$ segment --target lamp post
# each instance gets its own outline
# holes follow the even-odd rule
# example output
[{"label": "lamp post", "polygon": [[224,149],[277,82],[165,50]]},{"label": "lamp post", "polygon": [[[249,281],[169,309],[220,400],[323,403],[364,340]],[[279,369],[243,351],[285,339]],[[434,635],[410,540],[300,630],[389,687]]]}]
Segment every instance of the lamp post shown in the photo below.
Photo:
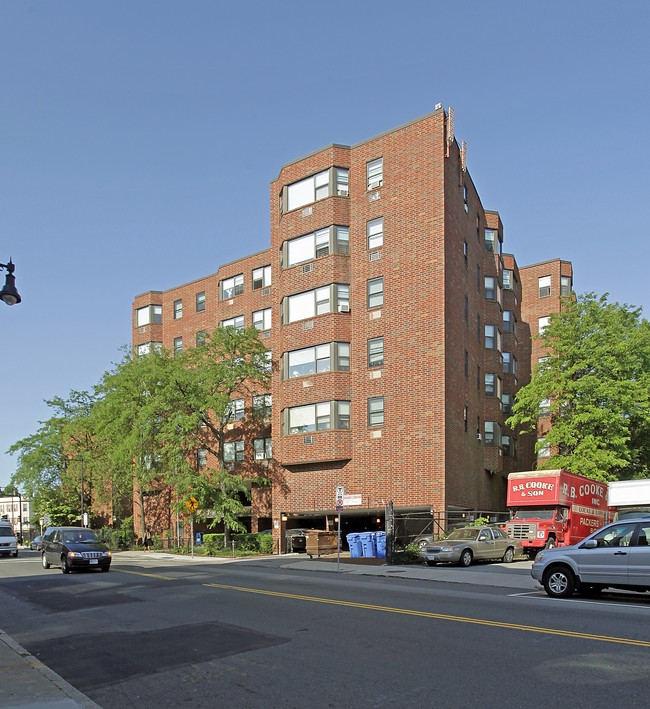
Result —
[{"label": "lamp post", "polygon": [[13,274],[15,267],[10,257],[9,264],[4,264],[0,263],[0,269],[5,269],[7,273],[4,286],[0,292],[0,299],[10,306],[21,302],[21,298],[15,286],[15,278]]}]

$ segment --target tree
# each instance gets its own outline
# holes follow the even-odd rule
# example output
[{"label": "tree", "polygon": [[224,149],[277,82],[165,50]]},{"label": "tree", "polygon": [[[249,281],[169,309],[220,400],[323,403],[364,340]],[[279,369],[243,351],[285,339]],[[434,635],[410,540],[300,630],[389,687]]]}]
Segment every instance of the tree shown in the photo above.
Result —
[{"label": "tree", "polygon": [[508,425],[526,431],[537,430],[541,406],[550,412],[550,429],[545,435],[543,443],[550,445],[553,455],[541,464],[542,468],[563,468],[595,479],[606,480],[650,476],[650,325],[641,315],[642,310],[607,302],[607,293],[599,298],[593,292],[578,297],[575,301],[562,301],[561,311],[551,316],[549,325],[540,336],[549,356],[535,369],[531,382],[519,390]]}]

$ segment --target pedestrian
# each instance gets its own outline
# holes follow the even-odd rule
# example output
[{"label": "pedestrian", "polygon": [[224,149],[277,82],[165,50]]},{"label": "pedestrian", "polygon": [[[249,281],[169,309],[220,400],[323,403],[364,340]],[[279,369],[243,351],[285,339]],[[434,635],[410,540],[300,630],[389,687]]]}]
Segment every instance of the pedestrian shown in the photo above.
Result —
[{"label": "pedestrian", "polygon": [[144,542],[145,551],[149,551],[149,547],[151,546],[151,537],[149,532],[148,529],[145,533]]}]

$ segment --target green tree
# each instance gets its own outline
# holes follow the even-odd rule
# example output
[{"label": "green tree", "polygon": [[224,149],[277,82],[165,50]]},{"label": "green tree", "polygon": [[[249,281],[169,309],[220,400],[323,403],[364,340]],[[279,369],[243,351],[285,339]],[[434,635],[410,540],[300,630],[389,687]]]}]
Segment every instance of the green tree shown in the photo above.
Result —
[{"label": "green tree", "polygon": [[650,476],[650,327],[639,309],[607,302],[607,294],[600,297],[590,293],[578,297],[575,301],[563,301],[561,311],[551,316],[549,325],[540,337],[549,356],[534,371],[531,382],[518,392],[508,426],[526,431],[536,431],[541,402],[550,403],[550,429],[543,440],[556,452],[542,463],[543,468],[562,468],[599,480]]}]

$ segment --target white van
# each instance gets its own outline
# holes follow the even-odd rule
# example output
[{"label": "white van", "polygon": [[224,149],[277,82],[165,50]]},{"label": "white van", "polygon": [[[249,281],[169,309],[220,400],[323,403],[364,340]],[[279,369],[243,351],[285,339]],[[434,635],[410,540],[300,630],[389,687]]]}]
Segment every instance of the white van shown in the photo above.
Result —
[{"label": "white van", "polygon": [[0,554],[4,556],[9,556],[10,554],[14,557],[18,557],[17,541],[12,524],[7,520],[0,520]]}]

